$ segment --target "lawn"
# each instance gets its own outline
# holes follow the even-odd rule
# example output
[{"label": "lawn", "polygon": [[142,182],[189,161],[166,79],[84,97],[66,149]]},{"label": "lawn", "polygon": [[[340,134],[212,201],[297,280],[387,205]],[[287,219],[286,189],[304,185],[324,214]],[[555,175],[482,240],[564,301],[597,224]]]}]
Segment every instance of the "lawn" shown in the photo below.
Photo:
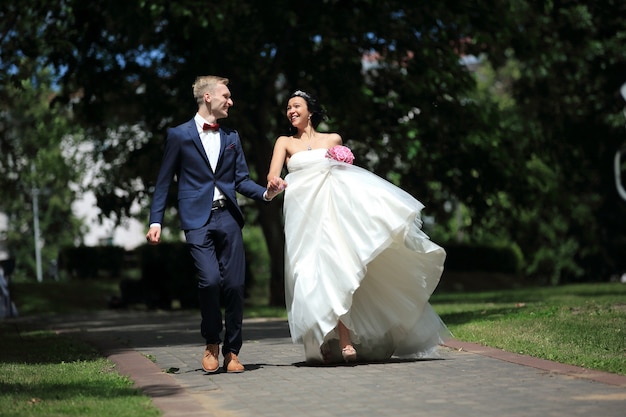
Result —
[{"label": "lawn", "polygon": [[76,339],[37,329],[31,325],[13,325],[8,322],[0,322],[0,333],[2,337],[0,348],[0,416],[13,417],[40,416],[52,417],[61,416],[92,417],[157,416],[161,414],[148,397],[133,387],[133,381],[117,373],[112,362],[104,358],[92,347]]},{"label": "lawn", "polygon": [[626,285],[619,283],[597,283],[485,292],[467,293],[436,293],[431,300],[434,307],[457,339],[476,343],[509,351],[578,366],[626,375]]}]

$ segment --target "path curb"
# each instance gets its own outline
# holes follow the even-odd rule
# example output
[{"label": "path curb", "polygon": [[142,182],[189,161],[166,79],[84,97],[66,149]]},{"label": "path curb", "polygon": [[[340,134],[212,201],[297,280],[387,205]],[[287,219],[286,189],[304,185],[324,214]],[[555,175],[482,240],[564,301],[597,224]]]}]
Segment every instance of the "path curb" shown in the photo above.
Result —
[{"label": "path curb", "polygon": [[479,344],[454,340],[448,340],[444,346],[457,350],[486,356],[515,364],[527,366],[543,370],[554,373],[591,380],[611,385],[626,387],[626,376],[569,365],[525,355],[508,352],[503,350],[485,346]]}]

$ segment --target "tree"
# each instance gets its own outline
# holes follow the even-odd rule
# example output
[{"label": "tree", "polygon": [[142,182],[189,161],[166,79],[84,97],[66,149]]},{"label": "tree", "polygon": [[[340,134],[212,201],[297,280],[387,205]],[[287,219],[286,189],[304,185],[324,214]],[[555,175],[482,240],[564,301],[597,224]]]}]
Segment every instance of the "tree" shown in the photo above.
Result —
[{"label": "tree", "polygon": [[530,263],[528,272],[548,277],[554,283],[584,279],[603,279],[626,269],[623,255],[626,245],[623,235],[626,216],[626,206],[619,198],[615,190],[613,175],[613,156],[624,142],[623,100],[619,96],[619,89],[626,79],[626,54],[623,49],[626,24],[621,17],[626,11],[626,4],[618,1],[567,1],[539,2],[530,1],[516,3],[519,8],[511,11],[512,24],[495,36],[481,36],[489,57],[496,66],[508,59],[515,59],[519,64],[519,75],[511,89],[517,121],[510,132],[516,142],[523,145],[525,157],[514,164],[519,173],[514,187],[510,186],[513,210],[510,217],[517,220],[510,225],[511,237],[526,249]]},{"label": "tree", "polygon": [[40,235],[37,243],[41,249],[43,273],[47,273],[47,266],[57,261],[59,251],[63,246],[72,245],[80,240],[80,221],[73,216],[71,206],[76,197],[75,190],[68,185],[76,184],[82,171],[80,161],[76,158],[74,149],[80,130],[71,124],[69,108],[59,105],[51,104],[54,93],[51,88],[51,77],[49,71],[38,71],[35,65],[24,60],[21,67],[30,71],[19,84],[5,84],[0,89],[0,187],[2,194],[0,208],[9,218],[7,240],[17,264],[16,273],[22,277],[35,276],[36,266],[34,201],[38,201],[38,220]]},{"label": "tree", "polygon": [[[90,126],[89,136],[105,142],[106,132],[125,124],[140,125],[153,135],[151,141],[130,151],[122,147],[98,147],[110,161],[124,154],[128,163],[117,167],[97,194],[103,212],[123,212],[134,197],[146,205],[158,166],[164,127],[188,119],[195,108],[189,89],[198,72],[220,74],[231,78],[236,105],[228,122],[239,128],[245,142],[255,178],[263,183],[274,138],[287,130],[283,110],[286,93],[299,87],[318,94],[332,117],[327,128],[340,131],[354,148],[362,164],[424,196],[429,181],[437,174],[434,162],[474,126],[466,127],[459,120],[475,120],[479,109],[460,100],[473,83],[466,69],[459,62],[452,43],[479,21],[479,13],[462,14],[467,10],[453,2],[409,8],[401,1],[334,1],[302,3],[276,2],[271,9],[257,2],[237,1],[211,6],[194,2],[123,2],[113,10],[109,1],[49,3],[45,13],[39,17],[24,3],[10,7],[7,22],[13,22],[14,31],[23,31],[11,50],[44,56],[54,67],[65,70],[60,81],[67,95],[80,90],[83,96],[76,114]],[[272,258],[272,304],[282,304],[282,230],[279,203],[257,208]],[[361,63],[364,52],[380,51],[382,66],[364,76]],[[121,197],[113,193],[111,184],[127,189],[134,178],[141,178],[144,186]],[[417,107],[423,111],[419,121],[398,122]],[[35,36],[60,42],[26,44]],[[414,175],[414,166],[420,166],[419,181],[402,181]],[[37,33],[30,33],[34,20]],[[369,161],[367,154],[377,156]]]},{"label": "tree", "polygon": [[[326,128],[340,132],[357,156],[356,162],[393,181],[427,203],[427,209],[443,225],[454,215],[444,210],[446,201],[462,201],[472,220],[467,234],[475,236],[501,228],[500,237],[518,241],[535,273],[576,274],[597,269],[597,254],[617,248],[611,227],[621,225],[618,219],[605,226],[605,218],[623,218],[621,210],[605,203],[599,211],[596,189],[608,190],[606,175],[595,175],[599,161],[586,140],[573,140],[573,146],[556,145],[561,137],[593,132],[618,138],[610,97],[625,60],[618,44],[624,28],[618,17],[625,7],[616,1],[602,2],[493,2],[488,0],[427,2],[330,0],[295,4],[283,0],[272,2],[272,8],[258,2],[239,0],[212,4],[190,0],[175,3],[163,0],[119,2],[66,0],[62,2],[28,0],[8,6],[1,19],[3,31],[0,66],[16,65],[15,56],[41,57],[41,61],[57,68],[65,98],[80,90],[82,98],[75,112],[104,158],[113,163],[97,194],[102,212],[124,214],[134,199],[147,206],[158,166],[165,127],[187,120],[196,109],[190,93],[193,79],[202,72],[229,76],[236,104],[227,123],[240,129],[254,177],[263,184],[274,139],[287,130],[283,107],[287,93],[298,88],[316,93],[331,115]],[[502,114],[496,100],[476,100],[476,79],[459,58],[468,54],[484,54],[497,70],[512,57],[520,63],[520,76],[511,89],[514,106]],[[272,304],[282,304],[282,232],[279,203],[256,208],[272,258]],[[125,141],[107,142],[110,132],[132,126],[145,130],[147,141],[128,134]],[[553,252],[547,258],[537,250],[548,236],[555,245],[566,240],[566,252]],[[552,268],[549,263],[562,256],[574,256],[574,266]],[[512,219],[496,224],[488,219],[503,206]],[[585,174],[575,172],[578,165],[594,175],[591,184],[584,184]],[[588,238],[604,240],[603,250],[587,246]],[[373,66],[364,70],[362,59],[377,56]],[[581,79],[593,80],[581,91],[574,88]],[[583,219],[593,217],[591,227],[583,227]],[[605,156],[615,145],[607,142]],[[541,228],[554,221],[548,232]],[[576,156],[564,162],[562,155]]]}]

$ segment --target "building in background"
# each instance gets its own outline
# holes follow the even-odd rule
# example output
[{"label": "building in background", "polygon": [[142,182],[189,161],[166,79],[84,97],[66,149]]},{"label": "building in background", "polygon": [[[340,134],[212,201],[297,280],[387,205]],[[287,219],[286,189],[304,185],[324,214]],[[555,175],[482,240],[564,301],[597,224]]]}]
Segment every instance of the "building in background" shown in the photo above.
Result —
[{"label": "building in background", "polygon": [[107,219],[99,220],[100,209],[97,205],[96,197],[92,191],[87,191],[76,201],[72,205],[72,209],[75,216],[82,219],[86,232],[83,236],[82,243],[86,246],[91,246],[108,245],[119,246],[129,250],[133,249],[146,242],[145,235],[147,231],[147,227],[146,223],[133,218],[124,221],[123,225],[115,226],[115,221],[111,219]]}]

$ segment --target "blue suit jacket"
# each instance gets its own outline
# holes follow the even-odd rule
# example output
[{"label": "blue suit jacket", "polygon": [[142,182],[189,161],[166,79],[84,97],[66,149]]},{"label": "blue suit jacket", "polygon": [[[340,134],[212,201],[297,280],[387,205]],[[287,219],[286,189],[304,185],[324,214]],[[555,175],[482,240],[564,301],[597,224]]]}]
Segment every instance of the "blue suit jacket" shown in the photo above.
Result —
[{"label": "blue suit jacket", "polygon": [[178,207],[182,230],[188,230],[200,228],[206,224],[211,214],[215,185],[219,188],[229,201],[228,207],[242,228],[244,224],[243,214],[237,203],[236,192],[256,200],[263,200],[263,194],[266,189],[249,178],[249,172],[238,133],[232,129],[220,127],[221,143],[220,153],[215,173],[212,169],[198,133],[195,121],[191,120],[168,130],[162,163],[156,183],[150,214],[150,223],[163,223],[163,219],[168,191],[172,180],[176,177],[178,184]]}]

